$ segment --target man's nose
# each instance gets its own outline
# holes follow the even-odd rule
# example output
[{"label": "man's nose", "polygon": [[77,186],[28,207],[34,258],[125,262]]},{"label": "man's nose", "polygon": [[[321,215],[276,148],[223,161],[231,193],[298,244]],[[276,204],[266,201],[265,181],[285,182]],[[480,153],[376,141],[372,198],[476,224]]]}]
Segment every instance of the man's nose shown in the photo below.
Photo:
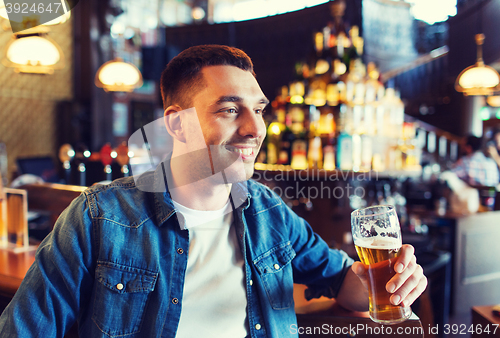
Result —
[{"label": "man's nose", "polygon": [[244,137],[257,138],[262,138],[264,135],[266,130],[264,121],[262,115],[258,114],[251,110],[245,110],[245,111],[242,117],[240,126],[238,131],[240,135]]}]

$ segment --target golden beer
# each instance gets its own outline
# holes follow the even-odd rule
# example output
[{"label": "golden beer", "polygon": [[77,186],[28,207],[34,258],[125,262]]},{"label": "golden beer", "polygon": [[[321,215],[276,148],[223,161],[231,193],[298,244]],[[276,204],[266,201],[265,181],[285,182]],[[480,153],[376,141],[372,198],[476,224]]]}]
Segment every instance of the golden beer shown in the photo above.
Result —
[{"label": "golden beer", "polygon": [[393,324],[401,322],[407,319],[411,313],[410,309],[406,308],[401,305],[393,305],[390,301],[391,294],[386,291],[386,286],[389,280],[395,275],[394,266],[400,253],[401,243],[399,239],[391,238],[379,238],[373,239],[368,238],[355,241],[355,247],[361,262],[365,265],[368,276],[369,308],[370,316],[374,321],[385,324]]}]

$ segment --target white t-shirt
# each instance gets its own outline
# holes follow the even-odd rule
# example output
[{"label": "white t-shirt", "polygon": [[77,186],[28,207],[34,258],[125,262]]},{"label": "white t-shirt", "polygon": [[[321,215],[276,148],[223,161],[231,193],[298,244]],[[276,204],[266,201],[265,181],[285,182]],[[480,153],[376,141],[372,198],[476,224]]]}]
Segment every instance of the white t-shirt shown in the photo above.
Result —
[{"label": "white t-shirt", "polygon": [[180,226],[189,230],[189,247],[187,268],[183,294],[181,315],[176,337],[186,338],[199,337],[229,338],[246,337],[248,333],[246,306],[247,306],[243,257],[240,250],[233,222],[233,213],[229,200],[224,208],[214,211],[202,211],[190,209],[174,202],[175,207],[184,217],[185,223]]}]

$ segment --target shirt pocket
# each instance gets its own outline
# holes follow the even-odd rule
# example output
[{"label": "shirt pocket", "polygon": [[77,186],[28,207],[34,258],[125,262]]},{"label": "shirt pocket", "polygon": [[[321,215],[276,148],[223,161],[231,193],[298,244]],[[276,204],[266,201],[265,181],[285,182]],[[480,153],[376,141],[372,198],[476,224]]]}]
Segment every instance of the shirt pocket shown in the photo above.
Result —
[{"label": "shirt pocket", "polygon": [[289,242],[274,247],[265,253],[256,258],[253,262],[262,280],[262,283],[272,308],[276,310],[290,308],[293,304],[293,272],[291,262],[296,254]]},{"label": "shirt pocket", "polygon": [[134,334],[140,331],[147,302],[150,294],[154,289],[158,274],[154,272],[142,269],[125,266],[114,263],[100,263],[96,269],[96,282],[95,298],[92,319],[103,333],[111,337],[124,336]]}]

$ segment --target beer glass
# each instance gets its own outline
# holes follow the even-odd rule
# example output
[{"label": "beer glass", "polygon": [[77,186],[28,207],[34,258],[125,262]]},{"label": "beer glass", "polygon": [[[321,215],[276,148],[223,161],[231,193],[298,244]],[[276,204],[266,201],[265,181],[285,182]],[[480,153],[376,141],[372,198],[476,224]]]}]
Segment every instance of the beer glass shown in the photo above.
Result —
[{"label": "beer glass", "polygon": [[399,323],[407,319],[411,314],[411,308],[400,305],[393,305],[390,301],[391,294],[386,291],[386,285],[391,278],[395,275],[394,267],[401,250],[402,242],[399,221],[394,207],[381,205],[356,210],[351,213],[351,225],[353,238],[356,250],[361,261],[366,267],[368,278],[369,304],[369,312],[371,319],[375,322],[383,324],[394,324]]}]

